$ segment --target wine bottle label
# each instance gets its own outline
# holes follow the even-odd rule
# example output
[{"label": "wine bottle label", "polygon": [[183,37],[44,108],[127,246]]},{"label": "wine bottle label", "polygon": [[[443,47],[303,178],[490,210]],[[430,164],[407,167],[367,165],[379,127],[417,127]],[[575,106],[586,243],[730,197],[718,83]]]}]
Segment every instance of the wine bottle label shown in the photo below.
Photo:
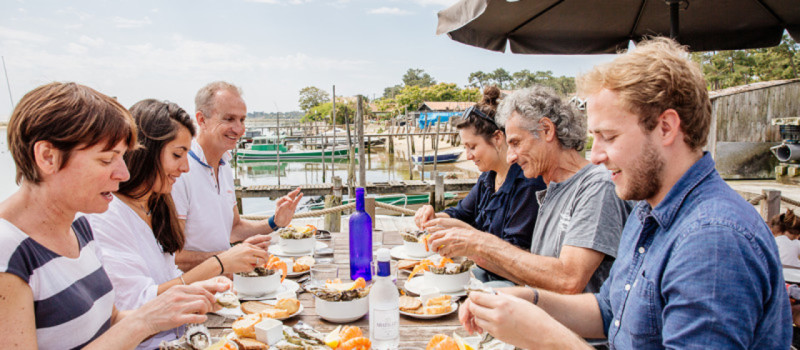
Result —
[{"label": "wine bottle label", "polygon": [[371,335],[374,339],[381,340],[391,340],[399,337],[399,312],[397,308],[386,310],[382,310],[375,307],[370,314],[369,317],[374,319],[374,326],[370,330]]}]

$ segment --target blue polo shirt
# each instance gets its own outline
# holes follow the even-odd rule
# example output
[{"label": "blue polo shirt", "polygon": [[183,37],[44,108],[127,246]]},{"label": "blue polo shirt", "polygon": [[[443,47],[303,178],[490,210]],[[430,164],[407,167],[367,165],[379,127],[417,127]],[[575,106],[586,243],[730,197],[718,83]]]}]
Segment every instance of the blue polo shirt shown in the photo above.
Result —
[{"label": "blue polo shirt", "polygon": [[531,239],[539,206],[536,197],[536,192],[547,188],[541,178],[527,179],[518,164],[512,164],[504,182],[497,192],[494,191],[494,183],[496,176],[496,172],[490,171],[482,173],[478,180],[466,197],[455,206],[444,211],[450,217],[464,221],[480,231],[488,232],[526,251],[530,251]]},{"label": "blue polo shirt", "polygon": [[754,208],[724,182],[714,168],[715,164],[708,152],[692,166],[670,190],[662,202],[652,209],[644,200],[636,206],[623,231],[617,259],[599,293],[595,294],[611,349],[653,349],[676,348],[717,349],[789,349],[792,324],[789,301],[785,288],[781,265],[775,240],[766,224]]}]

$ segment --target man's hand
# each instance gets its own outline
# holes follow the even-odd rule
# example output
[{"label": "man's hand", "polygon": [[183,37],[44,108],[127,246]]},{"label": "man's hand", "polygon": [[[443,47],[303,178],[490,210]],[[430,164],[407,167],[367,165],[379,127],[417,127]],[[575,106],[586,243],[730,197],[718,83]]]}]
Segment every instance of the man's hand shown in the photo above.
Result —
[{"label": "man's hand", "polygon": [[[471,292],[468,301],[461,306],[469,309],[464,318],[469,321],[467,317],[471,315],[474,326],[468,330],[484,330],[502,341],[521,348],[531,349],[562,348],[584,348],[591,349],[582,339],[554,319],[542,309],[523,299],[507,294],[500,294],[494,295],[478,292]],[[532,336],[533,331],[536,335]]]},{"label": "man's hand", "polygon": [[462,228],[469,229],[474,228],[465,222],[458,219],[452,218],[435,218],[429,220],[425,222],[421,228],[426,230],[431,233],[439,231],[450,228]]},{"label": "man's hand", "polygon": [[418,228],[424,229],[427,221],[435,218],[435,213],[434,208],[430,205],[424,205],[420,208],[419,208],[415,214],[414,221]]},{"label": "man's hand", "polygon": [[[486,233],[477,230],[471,227],[467,228],[456,227],[438,231],[432,234],[428,239],[428,244],[431,250],[445,257],[464,256],[472,256],[477,253],[474,248],[480,245]],[[449,220],[456,220],[454,219],[446,219]]]},{"label": "man's hand", "polygon": [[243,243],[248,243],[260,248],[266,251],[271,243],[271,235],[259,234],[258,235],[254,235],[244,240]]},{"label": "man's hand", "polygon": [[276,203],[276,210],[274,216],[274,220],[277,225],[283,227],[288,226],[290,223],[300,200],[303,196],[300,187],[298,187],[287,195],[280,198]]},{"label": "man's hand", "polygon": [[224,266],[225,273],[230,273],[247,272],[252,271],[257,264],[262,264],[267,262],[269,258],[269,253],[264,249],[248,243],[242,243],[234,246],[222,253],[218,255]]}]

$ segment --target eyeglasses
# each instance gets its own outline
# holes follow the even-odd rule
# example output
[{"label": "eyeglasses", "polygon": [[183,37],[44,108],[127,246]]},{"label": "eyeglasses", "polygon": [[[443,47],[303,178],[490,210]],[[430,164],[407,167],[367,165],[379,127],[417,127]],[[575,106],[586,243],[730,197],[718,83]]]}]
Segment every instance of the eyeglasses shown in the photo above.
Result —
[{"label": "eyeglasses", "polygon": [[462,116],[465,119],[472,115],[484,119],[488,121],[499,129],[502,129],[497,123],[494,119],[488,116],[479,109],[477,105],[475,105],[470,107],[465,110]]}]

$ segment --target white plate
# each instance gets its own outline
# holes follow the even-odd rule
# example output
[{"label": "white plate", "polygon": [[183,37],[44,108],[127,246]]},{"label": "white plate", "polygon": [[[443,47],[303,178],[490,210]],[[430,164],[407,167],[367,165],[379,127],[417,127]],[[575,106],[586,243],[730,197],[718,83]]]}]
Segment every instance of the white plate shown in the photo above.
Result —
[{"label": "white plate", "polygon": [[318,316],[321,318],[333,323],[347,323],[355,321],[362,318],[366,316],[367,315],[358,315],[360,316],[348,317],[342,317],[334,316],[328,317]]},{"label": "white plate", "polygon": [[391,257],[400,260],[415,260],[432,259],[430,260],[436,259],[440,259],[440,255],[433,253],[427,257],[415,257],[409,256],[406,252],[405,247],[401,245],[402,246],[397,246],[393,247],[390,251]]},{"label": "white plate", "polygon": [[[233,319],[241,317],[246,314],[241,310],[241,306],[237,306],[236,308],[224,308],[212,313],[229,318],[233,318]],[[281,318],[276,318],[276,320],[285,320],[300,314],[304,309],[303,305],[301,303],[298,311],[288,316]],[[275,302],[265,302],[266,304],[275,305]]]},{"label": "white plate", "polygon": [[[513,350],[516,348],[512,345],[508,344],[496,339],[488,343],[488,350]],[[475,349],[477,349],[479,344],[483,337],[475,335],[477,336],[470,336],[462,338],[465,342]]]},{"label": "white plate", "polygon": [[266,294],[261,296],[254,296],[241,293],[238,293],[239,299],[247,301],[252,300],[264,300],[275,299],[278,294],[285,292],[296,292],[300,287],[298,283],[292,280],[285,279],[277,290],[271,293]]},{"label": "white plate", "polygon": [[792,268],[788,268],[784,267],[783,270],[783,274],[785,282],[792,283],[800,283],[800,269]]},{"label": "white plate", "polygon": [[305,271],[299,272],[287,272],[287,277],[288,277],[292,278],[301,276],[306,274],[310,272],[310,269]]},{"label": "white plate", "polygon": [[[404,288],[409,292],[415,295],[420,295],[421,290],[425,287],[424,282],[424,276],[419,276],[405,282]],[[444,292],[441,294],[446,294],[455,297],[459,297],[467,295],[466,291],[462,287],[462,290],[457,292],[445,293]]]},{"label": "white plate", "polygon": [[[300,257],[310,255],[314,253],[311,251],[299,253],[288,253],[284,252],[282,248],[277,244],[271,244],[268,249],[270,253],[277,256],[290,257]],[[322,242],[317,241],[315,244],[315,250],[319,250],[324,249],[328,247],[328,245]]]},{"label": "white plate", "polygon": [[451,310],[447,312],[439,314],[422,314],[410,313],[400,310],[399,313],[403,315],[415,318],[422,319],[431,319],[440,317],[452,314],[458,310],[458,303],[452,300],[451,305]]}]

